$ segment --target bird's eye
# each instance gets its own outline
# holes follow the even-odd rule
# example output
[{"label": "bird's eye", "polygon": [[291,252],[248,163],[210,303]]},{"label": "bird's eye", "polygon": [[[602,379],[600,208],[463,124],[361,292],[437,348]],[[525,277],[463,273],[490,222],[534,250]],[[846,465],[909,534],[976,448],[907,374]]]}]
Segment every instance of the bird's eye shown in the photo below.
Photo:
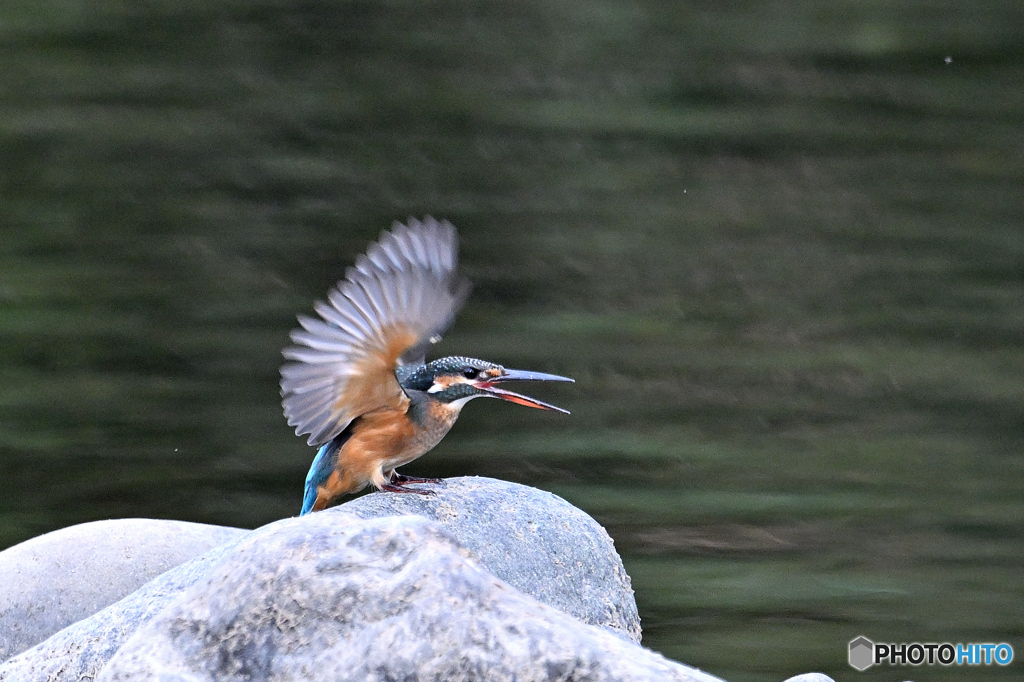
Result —
[{"label": "bird's eye", "polygon": [[463,370],[463,375],[468,379],[474,379],[478,376],[478,372],[475,368],[466,366]]}]

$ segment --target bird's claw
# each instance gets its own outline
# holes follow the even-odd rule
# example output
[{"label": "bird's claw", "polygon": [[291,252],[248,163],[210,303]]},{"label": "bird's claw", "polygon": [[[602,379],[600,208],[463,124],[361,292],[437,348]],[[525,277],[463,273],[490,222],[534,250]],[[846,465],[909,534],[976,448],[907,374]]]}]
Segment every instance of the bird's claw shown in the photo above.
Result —
[{"label": "bird's claw", "polygon": [[436,478],[423,478],[404,475],[397,472],[393,472],[390,480],[390,484],[395,485],[403,485],[411,483],[421,483],[438,484],[442,483],[442,479]]},{"label": "bird's claw", "polygon": [[424,490],[412,488],[401,487],[401,486],[389,483],[381,486],[380,490],[396,493],[412,493],[427,496],[431,496],[435,495],[435,492],[430,490]]}]

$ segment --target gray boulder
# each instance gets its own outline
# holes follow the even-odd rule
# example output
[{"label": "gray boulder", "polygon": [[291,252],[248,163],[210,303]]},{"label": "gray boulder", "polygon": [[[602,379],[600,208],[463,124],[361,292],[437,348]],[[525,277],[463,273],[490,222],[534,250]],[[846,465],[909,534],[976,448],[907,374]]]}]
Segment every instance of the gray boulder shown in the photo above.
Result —
[{"label": "gray boulder", "polygon": [[[62,630],[39,644],[0,664],[0,682],[52,682],[94,680],[99,671],[133,633],[181,596],[184,590],[205,576],[238,540],[210,550],[203,556],[171,569],[120,601]],[[243,537],[250,531],[243,531],[239,534]]]},{"label": "gray boulder", "polygon": [[232,547],[206,576],[134,634],[101,671],[97,682],[148,680],[174,681],[281,680],[588,680],[694,680],[714,682],[719,679],[668,660],[602,628],[589,626],[528,596],[495,577],[438,524],[419,517],[393,517],[364,520],[338,509],[267,525]]},{"label": "gray boulder", "polygon": [[29,648],[67,626],[91,615],[131,593],[156,576],[215,547],[245,534],[244,530],[191,523],[142,519],[126,519],[86,523],[45,534],[0,552],[0,662]]},{"label": "gray boulder", "polygon": [[452,536],[493,574],[519,590],[588,624],[606,628],[637,643],[641,638],[641,626],[630,580],[606,530],[586,513],[553,494],[510,482],[478,477],[445,479],[442,484],[415,486],[437,491],[437,495],[428,497],[414,494],[370,494],[335,508],[365,519],[401,515],[419,515],[433,520]]},{"label": "gray boulder", "polygon": [[[592,518],[560,498],[536,489],[489,478],[450,479],[435,487],[436,496],[372,494],[305,518],[335,519],[334,524],[351,525],[349,512],[368,518],[415,513],[435,520],[494,574],[524,592],[585,622],[638,642],[640,635],[639,620],[629,581],[609,536]],[[227,547],[221,547],[194,561],[172,569],[133,594],[0,665],[0,681],[27,680],[92,679],[123,642],[217,564]]]}]

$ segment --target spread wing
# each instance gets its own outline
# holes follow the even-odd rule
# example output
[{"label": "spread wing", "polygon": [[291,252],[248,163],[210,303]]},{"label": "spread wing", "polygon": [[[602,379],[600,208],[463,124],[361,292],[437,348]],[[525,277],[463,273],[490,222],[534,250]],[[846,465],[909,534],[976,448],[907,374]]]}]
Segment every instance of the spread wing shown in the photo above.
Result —
[{"label": "spread wing", "polygon": [[317,301],[314,308],[321,318],[299,316],[300,329],[293,330],[290,337],[296,345],[284,349],[283,354],[290,362],[281,367],[284,414],[298,435],[309,434],[308,444],[318,447],[336,437],[355,417],[380,408],[401,409],[406,398],[394,374],[400,364],[421,363],[429,346],[451,325],[469,290],[468,282],[457,277],[457,235],[452,223],[426,218],[422,222],[410,219],[406,226],[396,222],[390,232],[385,232],[346,272],[345,279],[328,293],[328,302]]}]

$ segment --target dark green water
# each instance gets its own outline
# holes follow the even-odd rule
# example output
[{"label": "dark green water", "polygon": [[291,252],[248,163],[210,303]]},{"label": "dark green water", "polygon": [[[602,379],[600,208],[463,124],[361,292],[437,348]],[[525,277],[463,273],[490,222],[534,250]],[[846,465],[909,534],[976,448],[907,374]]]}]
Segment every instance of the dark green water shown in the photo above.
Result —
[{"label": "dark green water", "polygon": [[377,233],[395,218],[429,213],[455,221],[463,237],[463,268],[477,288],[440,351],[575,376],[577,385],[538,388],[536,395],[574,411],[570,418],[486,400],[470,405],[448,438],[408,473],[493,476],[551,489],[607,525],[633,578],[648,647],[731,680],[776,680],[814,669],[849,680],[845,643],[860,634],[877,641],[1010,642],[1019,658],[1006,669],[882,669],[862,676],[883,679],[1019,678],[1024,642],[1024,5],[1012,2],[483,2],[445,3],[13,0],[0,16],[0,548],[73,522],[140,515],[253,527],[297,512],[311,452],[280,415],[276,373],[289,329]]}]

